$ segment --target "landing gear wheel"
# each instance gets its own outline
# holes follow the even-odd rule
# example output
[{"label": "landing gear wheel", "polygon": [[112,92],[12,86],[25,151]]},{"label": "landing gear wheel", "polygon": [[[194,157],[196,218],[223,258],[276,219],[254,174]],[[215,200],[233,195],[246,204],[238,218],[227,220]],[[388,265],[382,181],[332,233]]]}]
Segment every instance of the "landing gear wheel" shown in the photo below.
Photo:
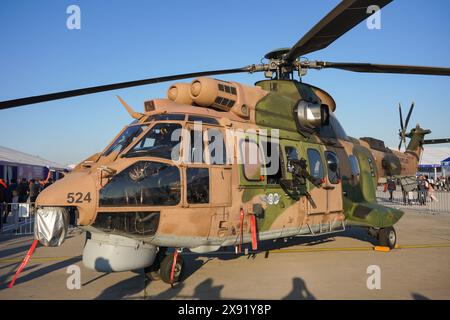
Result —
[{"label": "landing gear wheel", "polygon": [[[171,284],[171,273],[174,259],[174,255],[170,254],[165,256],[161,263],[160,274],[162,280],[166,283]],[[183,258],[178,254],[174,272],[173,281],[173,283],[178,282],[182,279],[184,264]]]},{"label": "landing gear wheel", "polygon": [[165,256],[166,250],[168,249],[164,248],[159,248],[154,261],[152,265],[145,268],[144,267],[144,271],[148,279],[153,281],[157,281],[161,280],[160,270],[161,266],[161,263]]},{"label": "landing gear wheel", "polygon": [[393,227],[389,227],[387,228],[383,228],[379,230],[378,239],[380,245],[383,246],[388,247],[391,249],[395,248],[396,242],[396,233],[394,228]]}]

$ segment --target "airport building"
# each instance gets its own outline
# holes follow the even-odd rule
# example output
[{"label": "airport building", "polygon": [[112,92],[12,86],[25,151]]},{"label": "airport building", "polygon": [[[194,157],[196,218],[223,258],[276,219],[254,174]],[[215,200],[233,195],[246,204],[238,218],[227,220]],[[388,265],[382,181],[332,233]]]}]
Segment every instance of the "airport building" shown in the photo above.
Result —
[{"label": "airport building", "polygon": [[55,181],[56,180],[62,177],[64,172],[68,171],[66,166],[32,155],[19,151],[1,146],[0,147],[0,179],[3,179],[9,183],[13,179],[17,179],[26,178],[27,180],[34,179],[46,179],[50,170],[51,176]]},{"label": "airport building", "polygon": [[419,166],[418,170],[418,174],[424,174],[434,178],[436,177],[443,176],[447,177],[450,176],[450,147],[440,146],[425,146],[424,151]]}]

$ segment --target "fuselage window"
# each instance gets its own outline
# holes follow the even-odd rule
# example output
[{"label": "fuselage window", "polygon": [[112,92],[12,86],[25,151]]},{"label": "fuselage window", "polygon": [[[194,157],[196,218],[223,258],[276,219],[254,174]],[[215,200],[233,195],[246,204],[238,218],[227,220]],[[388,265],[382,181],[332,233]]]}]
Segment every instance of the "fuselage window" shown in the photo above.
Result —
[{"label": "fuselage window", "polygon": [[357,159],[354,155],[350,155],[349,157],[350,167],[351,165],[352,176],[357,177],[359,177],[360,173],[360,171],[359,164]]},{"label": "fuselage window", "polygon": [[126,155],[126,157],[153,156],[167,159],[171,159],[175,161],[179,160],[179,153],[181,137],[181,125],[173,123],[156,123],[145,135]]},{"label": "fuselage window", "polygon": [[179,170],[176,166],[150,161],[138,161],[113,177],[111,181],[100,190],[100,206],[170,206],[177,205],[180,200],[181,191],[180,175]]},{"label": "fuselage window", "polygon": [[315,149],[308,149],[307,152],[309,164],[309,169],[310,175],[316,178],[323,179],[324,177],[324,172],[322,160],[319,151]]},{"label": "fuselage window", "polygon": [[293,166],[291,162],[291,160],[299,160],[298,155],[297,149],[295,147],[287,146],[286,145],[285,150],[287,161],[287,171],[290,173],[294,172],[293,171]]},{"label": "fuselage window", "polygon": [[250,140],[241,140],[239,147],[239,163],[242,163],[244,175],[247,181],[260,181],[261,177],[264,173],[261,154],[258,144],[254,141]]},{"label": "fuselage window", "polygon": [[273,143],[270,141],[261,140],[261,145],[263,149],[265,159],[264,164],[265,162],[265,168],[267,180],[267,184],[278,184],[282,178],[281,165],[280,152],[279,143]]},{"label": "fuselage window", "polygon": [[325,152],[325,157],[327,162],[328,172],[328,178],[331,184],[336,184],[340,182],[339,161],[335,153],[328,151]]},{"label": "fuselage window", "polygon": [[198,204],[209,203],[209,170],[206,168],[187,168],[186,172],[187,180],[187,202],[191,204]]},{"label": "fuselage window", "polygon": [[220,165],[226,164],[227,155],[226,154],[226,147],[223,135],[221,131],[217,129],[211,128],[207,130],[208,138],[208,148],[210,160],[210,163]]}]

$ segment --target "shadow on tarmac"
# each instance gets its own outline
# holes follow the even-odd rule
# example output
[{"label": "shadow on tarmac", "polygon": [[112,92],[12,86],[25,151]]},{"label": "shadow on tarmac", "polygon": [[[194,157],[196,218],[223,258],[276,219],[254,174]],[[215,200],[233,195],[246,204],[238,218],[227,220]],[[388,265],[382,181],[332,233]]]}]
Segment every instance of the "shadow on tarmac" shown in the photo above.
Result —
[{"label": "shadow on tarmac", "polygon": [[316,300],[315,296],[309,291],[304,280],[298,277],[296,277],[292,279],[293,285],[292,291],[287,295],[280,300]]},{"label": "shadow on tarmac", "polygon": [[[196,286],[192,295],[186,295],[180,294],[185,286],[183,282],[177,284],[172,288],[170,287],[166,290],[158,294],[148,297],[148,299],[163,300],[178,298],[184,299],[207,300],[217,300],[222,299],[222,291],[225,285],[213,285],[213,278],[208,278],[200,283]],[[292,278],[292,289],[287,295],[282,298],[284,300],[316,300],[315,296],[309,291],[304,280],[298,277]],[[241,298],[230,298],[233,299],[243,300]]]},{"label": "shadow on tarmac", "polygon": [[412,298],[415,300],[430,300],[429,298],[425,296],[415,292],[411,293]]}]

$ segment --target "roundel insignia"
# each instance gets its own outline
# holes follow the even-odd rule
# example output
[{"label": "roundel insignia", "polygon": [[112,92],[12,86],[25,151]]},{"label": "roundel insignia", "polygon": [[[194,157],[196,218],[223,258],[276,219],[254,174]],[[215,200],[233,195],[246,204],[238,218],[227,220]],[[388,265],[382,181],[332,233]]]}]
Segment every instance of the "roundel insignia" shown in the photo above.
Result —
[{"label": "roundel insignia", "polygon": [[279,203],[280,199],[280,195],[278,193],[274,193],[273,196],[273,204],[275,204],[275,205]]}]

